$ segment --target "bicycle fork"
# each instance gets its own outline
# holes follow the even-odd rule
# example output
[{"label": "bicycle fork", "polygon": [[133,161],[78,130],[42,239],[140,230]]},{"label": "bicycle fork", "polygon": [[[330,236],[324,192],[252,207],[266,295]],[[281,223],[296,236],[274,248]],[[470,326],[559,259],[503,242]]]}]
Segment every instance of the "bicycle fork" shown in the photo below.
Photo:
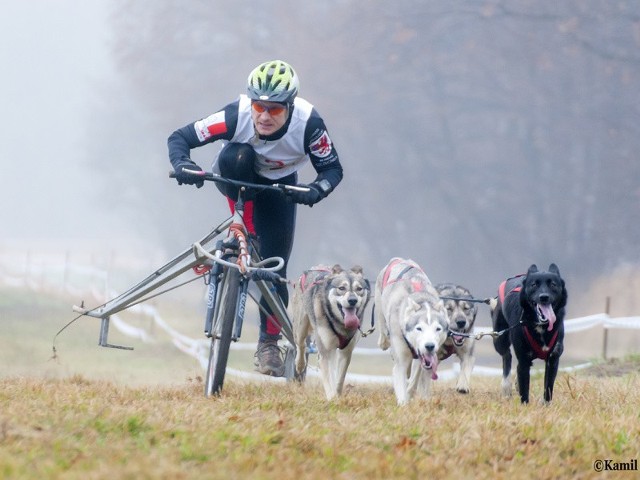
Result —
[{"label": "bicycle fork", "polygon": [[[217,296],[220,283],[220,275],[222,272],[222,267],[219,265],[214,265],[211,271],[210,280],[208,284],[207,295],[207,309],[205,319],[205,325],[204,332],[207,338],[211,338],[214,334],[213,329],[213,321],[216,316]],[[240,287],[236,301],[236,315],[234,319],[234,328],[232,336],[232,341],[236,342],[240,339],[245,311],[249,280],[244,277],[240,277]]]}]

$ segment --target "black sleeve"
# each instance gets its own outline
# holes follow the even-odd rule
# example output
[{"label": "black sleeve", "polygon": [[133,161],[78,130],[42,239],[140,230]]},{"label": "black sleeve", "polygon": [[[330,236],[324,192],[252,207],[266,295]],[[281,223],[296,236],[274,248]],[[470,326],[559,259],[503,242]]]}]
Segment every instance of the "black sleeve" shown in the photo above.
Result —
[{"label": "black sleeve", "polygon": [[199,147],[221,139],[229,139],[233,138],[237,125],[239,100],[228,105],[221,110],[205,118],[198,120],[175,131],[169,136],[167,141],[169,154],[169,159],[172,165],[175,169],[178,164],[184,161],[190,161],[190,153],[191,149]]},{"label": "black sleeve", "polygon": [[330,138],[325,123],[314,108],[305,128],[305,148],[308,155],[314,168],[318,174],[314,182],[319,182],[326,179],[331,185],[331,192],[339,184],[343,177],[343,171],[336,148]]}]

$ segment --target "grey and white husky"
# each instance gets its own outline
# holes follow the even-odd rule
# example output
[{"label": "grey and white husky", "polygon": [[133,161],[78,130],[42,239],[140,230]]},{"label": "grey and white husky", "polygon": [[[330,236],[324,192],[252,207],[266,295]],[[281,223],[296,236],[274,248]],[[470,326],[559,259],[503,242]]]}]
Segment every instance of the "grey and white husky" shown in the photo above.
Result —
[{"label": "grey and white husky", "polygon": [[447,311],[449,323],[448,330],[448,337],[439,352],[439,361],[443,360],[455,353],[460,361],[460,371],[457,381],[456,390],[461,393],[469,393],[471,375],[475,360],[474,352],[475,340],[472,334],[478,309],[471,294],[469,290],[462,286],[450,283],[443,283],[435,286],[442,300]]},{"label": "grey and white husky", "polygon": [[374,307],[375,315],[380,331],[378,344],[383,351],[391,348],[391,355],[394,363],[392,373],[394,391],[399,405],[405,405],[416,393],[423,398],[427,398],[430,392],[431,380],[437,380],[438,352],[447,338],[448,317],[443,303],[428,277],[419,265],[412,260],[395,257],[380,272],[376,281]]},{"label": "grey and white husky", "polygon": [[353,351],[360,337],[361,320],[370,297],[369,283],[363,275],[363,270],[359,265],[345,271],[339,264],[332,267],[318,265],[304,272],[295,284],[291,306],[295,342],[297,347],[296,362],[296,372],[298,377],[302,379],[306,373],[307,363],[307,338],[313,333],[319,357],[319,364],[324,390],[328,400],[341,395],[347,370],[350,363]]}]

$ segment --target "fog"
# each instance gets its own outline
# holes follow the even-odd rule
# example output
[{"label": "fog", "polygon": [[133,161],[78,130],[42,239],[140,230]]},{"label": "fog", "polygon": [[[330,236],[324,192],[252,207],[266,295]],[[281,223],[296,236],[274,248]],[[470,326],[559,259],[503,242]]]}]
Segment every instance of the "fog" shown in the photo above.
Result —
[{"label": "fog", "polygon": [[[423,265],[435,281],[455,281],[486,297],[505,276],[520,273],[534,261],[544,268],[554,260],[574,285],[640,261],[640,170],[636,154],[640,148],[640,34],[637,2],[529,1],[367,2],[367,9],[352,1],[249,3],[220,0],[214,2],[37,0],[29,2],[6,2],[0,22],[3,106],[0,245],[76,252],[98,250],[106,245],[123,256],[136,250],[135,242],[164,250],[164,260],[186,247],[226,213],[226,205],[214,189],[179,187],[167,177],[166,139],[172,130],[219,109],[240,93],[250,68],[267,59],[283,58],[293,63],[301,77],[301,95],[314,103],[325,119],[345,169],[345,180],[331,196],[313,209],[300,207],[290,275],[317,263],[362,264],[371,279],[391,256],[409,256]],[[194,159],[207,168],[215,150],[207,147],[194,152]],[[308,167],[301,178],[313,177]]]},{"label": "fog", "polygon": [[92,126],[97,124],[93,112],[104,86],[113,76],[109,47],[108,9],[110,2],[105,0],[55,0],[36,0],[25,2],[3,2],[3,12],[0,18],[0,59],[3,74],[0,78],[0,95],[3,115],[2,138],[0,153],[2,160],[0,226],[0,241],[13,244],[36,244],[47,249],[46,243],[78,245],[108,237],[103,225],[123,230],[116,215],[97,207],[95,187],[101,181],[93,177],[87,163],[87,145],[101,133]]}]

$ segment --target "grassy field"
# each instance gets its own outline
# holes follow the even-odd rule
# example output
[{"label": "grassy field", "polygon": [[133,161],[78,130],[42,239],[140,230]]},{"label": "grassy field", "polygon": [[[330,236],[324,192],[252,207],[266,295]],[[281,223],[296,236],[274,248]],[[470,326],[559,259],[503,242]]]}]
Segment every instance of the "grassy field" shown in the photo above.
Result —
[{"label": "grassy field", "polygon": [[200,366],[163,342],[136,345],[135,354],[97,348],[97,319],[81,320],[56,339],[57,358],[52,358],[52,338],[70,317],[68,300],[43,295],[30,297],[12,290],[0,294],[0,361],[3,368],[0,385],[0,479],[161,479],[308,478],[337,479],[486,478],[637,478],[638,472],[598,472],[593,468],[596,461],[629,462],[640,458],[640,357],[600,364],[587,370],[559,374],[553,404],[540,405],[542,379],[539,375],[532,378],[532,404],[521,406],[516,396],[506,400],[500,396],[500,378],[473,377],[470,395],[456,394],[451,381],[437,381],[430,400],[418,400],[403,408],[396,406],[391,387],[348,384],[343,398],[327,403],[317,381],[311,378],[306,385],[243,382],[229,377],[221,397],[205,399]]},{"label": "grassy field", "polygon": [[[598,473],[593,464],[599,459],[625,463],[638,458],[640,450],[640,377],[635,363],[633,372],[614,377],[592,373],[560,374],[554,403],[546,406],[535,402],[523,407],[516,399],[500,399],[496,380],[478,379],[471,395],[456,394],[450,384],[438,384],[431,399],[397,408],[390,387],[348,386],[345,396],[334,402],[325,401],[318,385],[227,383],[221,398],[205,399],[198,381],[167,387],[132,387],[75,376],[66,379],[6,378],[0,382],[0,397],[3,408],[0,417],[0,477],[5,478],[126,479],[265,478],[399,478],[532,478],[539,479],[578,478],[637,478],[637,472]],[[534,378],[534,395],[539,398],[541,378]]]}]

